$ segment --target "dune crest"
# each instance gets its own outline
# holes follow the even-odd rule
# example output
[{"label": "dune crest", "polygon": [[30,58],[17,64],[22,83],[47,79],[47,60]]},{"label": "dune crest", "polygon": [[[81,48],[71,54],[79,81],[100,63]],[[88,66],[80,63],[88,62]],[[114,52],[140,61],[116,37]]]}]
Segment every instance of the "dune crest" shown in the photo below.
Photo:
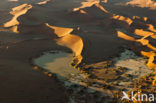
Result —
[{"label": "dune crest", "polygon": [[151,0],[133,0],[128,2],[127,1],[126,5],[139,6],[137,7],[147,8],[154,9],[155,11],[156,7],[156,2]]},{"label": "dune crest", "polygon": [[149,59],[147,65],[149,67],[156,70],[156,64],[154,62],[154,58],[156,55],[153,51],[148,52],[142,51],[141,50],[141,54],[144,56],[148,57]]},{"label": "dune crest", "polygon": [[76,61],[78,65],[81,61],[82,59],[82,58],[81,54],[83,49],[83,42],[81,38],[82,37],[80,37],[76,35],[71,34],[71,33],[73,30],[73,28],[67,28],[52,26],[47,23],[45,23],[47,24],[45,25],[54,30],[54,33],[58,38],[55,39],[59,45],[61,45],[67,47],[73,51],[75,58],[73,58],[78,60]]},{"label": "dune crest", "polygon": [[13,17],[10,21],[9,21],[5,23],[4,22],[4,27],[11,27],[16,26],[13,28],[16,28],[16,29],[14,29],[12,30],[17,32],[17,30],[17,25],[19,25],[19,21],[17,19],[18,17],[26,13],[27,13],[28,10],[32,8],[32,6],[28,4],[24,4],[19,6],[11,9],[13,10],[9,13],[14,16]]},{"label": "dune crest", "polygon": [[44,0],[46,1],[42,1],[36,4],[41,5],[47,4],[47,2],[51,1],[49,0]]},{"label": "dune crest", "polygon": [[[154,51],[156,51],[156,47],[151,44],[149,37],[153,38],[151,39],[156,39],[155,29],[153,25],[151,24],[145,24],[148,26],[145,31],[145,29],[135,29],[133,33],[135,34],[132,36],[130,36],[120,31],[117,31],[118,37],[122,38],[126,40],[137,42],[141,43],[143,45],[141,46],[146,46],[148,48],[152,50],[152,51],[147,52],[143,51],[140,51],[143,56],[145,56],[149,58],[147,64],[148,67],[154,69],[156,69],[156,64],[154,62],[155,58],[154,58],[156,55]],[[135,39],[135,35],[137,35],[141,37],[140,39],[136,38]],[[140,17],[135,17],[135,19],[138,18],[136,19],[140,19]]]},{"label": "dune crest", "polygon": [[75,56],[77,60],[77,64],[79,64],[81,62],[82,58],[81,53],[83,49],[83,42],[81,38],[81,37],[71,34],[68,35],[61,38],[57,39],[56,40],[59,45],[65,46],[69,48],[74,52],[74,56]]},{"label": "dune crest", "polygon": [[136,20],[140,20],[146,22],[148,19],[148,17],[144,17],[134,16],[132,17],[134,21],[136,18]]},{"label": "dune crest", "polygon": [[151,32],[156,32],[156,30],[152,24],[148,24],[149,28],[148,26],[148,30],[153,31]]},{"label": "dune crest", "polygon": [[72,15],[75,19],[80,21],[83,22],[92,22],[96,20],[98,19],[96,18],[104,18],[108,19],[111,15],[103,6],[97,3],[93,4],[92,6],[78,9],[79,10],[73,10],[71,14],[72,14]]},{"label": "dune crest", "polygon": [[52,26],[47,23],[45,23],[46,26],[54,30],[54,32],[57,36],[58,37],[63,37],[70,34],[73,30],[73,28],[69,28],[59,27]]},{"label": "dune crest", "polygon": [[100,2],[100,0],[88,0],[85,2],[80,3],[83,5],[77,8],[74,8],[73,11],[76,11],[83,8],[90,7],[95,4],[99,4]]},{"label": "dune crest", "polygon": [[114,15],[112,18],[116,20],[123,21],[130,25],[133,21],[129,18],[127,16],[127,18],[123,16],[118,15]]},{"label": "dune crest", "polygon": [[126,40],[133,41],[135,41],[135,38],[132,37],[127,35],[127,34],[124,33],[120,31],[117,31],[117,33],[118,37],[122,38]]}]

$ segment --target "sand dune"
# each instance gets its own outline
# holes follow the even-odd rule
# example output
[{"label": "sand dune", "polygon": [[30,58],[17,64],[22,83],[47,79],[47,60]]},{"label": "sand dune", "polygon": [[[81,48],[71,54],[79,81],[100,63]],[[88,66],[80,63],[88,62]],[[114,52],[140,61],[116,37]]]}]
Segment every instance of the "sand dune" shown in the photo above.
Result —
[{"label": "sand dune", "polygon": [[79,8],[74,8],[73,11],[76,11],[80,9],[92,6],[94,4],[99,4],[100,0],[88,0],[84,2],[81,2],[82,6],[78,7]]},{"label": "sand dune", "polygon": [[[134,34],[144,37],[141,39],[135,39],[135,37],[128,36],[127,34],[120,31],[116,31],[116,36],[123,38],[127,40],[140,42],[140,43],[144,45],[148,45],[151,48],[153,47],[147,44],[149,43],[149,41],[145,39],[149,36],[146,37],[145,34],[149,34],[151,38],[155,38],[155,36],[153,32],[155,32],[155,29],[153,25],[148,23],[149,24],[146,23],[148,19],[149,18],[145,17],[133,16],[132,19],[130,17],[126,17],[121,15],[115,14],[112,13],[107,10],[101,5],[99,0],[93,1],[94,0],[89,0],[85,2],[81,2],[82,6],[73,9],[71,19],[76,18],[74,19],[79,20],[85,23],[86,21],[93,25],[98,25],[102,26],[97,28],[101,28],[102,27],[106,29],[110,28],[108,32],[104,32],[105,35],[108,34],[114,33],[115,29],[111,27],[114,22],[116,22],[116,25],[123,28],[128,32],[130,32],[133,28],[134,30]],[[41,18],[39,18],[36,16],[32,16],[35,9],[30,10],[28,14],[27,11],[32,8],[32,6],[28,4],[24,4],[17,7],[13,8],[11,12],[9,13],[14,16],[11,21],[8,22],[4,24],[4,27],[11,27],[10,29],[14,32],[19,32],[22,34],[31,34],[50,35],[52,39],[53,38],[59,37],[58,43],[62,45],[64,45],[70,48],[74,51],[75,55],[77,56],[81,54],[83,48],[83,44],[82,40],[85,39],[84,36],[79,37],[75,35],[70,35],[70,33],[75,29],[71,28],[68,28],[52,26],[45,22],[43,22],[49,20],[47,19],[46,19],[41,22]],[[135,24],[135,23],[139,25],[142,23],[146,25],[151,32],[144,32],[147,30],[145,30],[141,31],[141,29],[137,29],[132,25]],[[87,37],[91,43],[96,45],[96,42],[89,37],[89,34]],[[109,0],[101,2],[106,4],[111,2],[116,3],[118,3]],[[49,1],[42,1],[44,2],[40,2],[37,4],[45,4]],[[19,18],[18,22],[17,18],[22,15],[23,16]],[[76,41],[72,41],[74,37]],[[93,48],[91,47],[86,47],[89,48]],[[103,32],[102,30],[99,32]],[[52,11],[51,9],[49,12]],[[84,31],[83,34],[85,35]],[[21,24],[21,25],[18,24],[22,23]],[[143,26],[139,27],[142,28],[142,27]],[[38,31],[35,30],[39,29],[38,30]],[[105,37],[104,35],[103,38]],[[98,50],[97,53],[98,55]]]},{"label": "sand dune", "polygon": [[70,34],[68,35],[63,37],[57,40],[58,44],[66,46],[72,49],[76,57],[77,56],[81,55],[81,54],[83,47],[83,43],[82,39],[78,36]]},{"label": "sand dune", "polygon": [[19,25],[19,23],[17,19],[18,17],[24,14],[30,9],[32,8],[32,6],[28,4],[24,4],[19,6],[11,9],[13,10],[9,13],[12,15],[13,15],[13,16],[12,20],[11,20],[4,24],[4,27],[10,27],[14,26]]},{"label": "sand dune", "polygon": [[135,38],[132,37],[127,35],[127,34],[122,33],[124,32],[118,31],[117,30],[118,37],[122,38],[126,40],[135,41]]},{"label": "sand dune", "polygon": [[152,0],[134,0],[127,2],[126,5],[138,6],[139,7],[146,8],[144,7],[152,9],[156,9],[156,2]]},{"label": "sand dune", "polygon": [[[151,44],[150,45],[150,41],[149,37],[153,38],[154,40],[155,38],[155,29],[153,25],[151,24],[145,24],[150,27],[147,28],[147,30],[151,30],[152,31],[147,31],[143,29],[135,29],[134,31],[134,35],[138,35],[142,37],[139,39],[135,39],[137,38],[128,35],[120,31],[118,31],[118,37],[123,38],[123,39],[137,42],[141,43],[144,47],[145,46],[150,49],[153,50],[153,51],[149,51],[149,52],[140,51],[143,56],[149,57],[149,59],[147,65],[149,67],[154,69],[156,68],[156,64],[154,63],[154,59],[155,53],[153,52],[154,51],[155,51],[156,51],[156,47]],[[139,19],[138,16],[137,18]]]},{"label": "sand dune", "polygon": [[[74,19],[75,21],[84,23],[88,23],[92,25],[102,25],[100,24],[107,26],[109,26],[110,22],[111,23],[110,19],[112,16],[112,14],[107,11],[104,7],[97,3],[93,4],[92,6],[78,9],[78,10],[73,11],[70,13],[70,17]],[[108,21],[106,22],[104,24],[104,21]]]},{"label": "sand dune", "polygon": [[101,5],[97,4],[95,4],[89,7],[87,7],[81,10],[87,11],[85,12],[89,13],[87,14],[93,17],[101,17],[101,18],[106,16],[110,16],[109,15],[108,11],[104,9]]},{"label": "sand dune", "polygon": [[[156,5],[155,1],[149,0],[65,0],[67,1],[59,0],[44,0],[32,1],[20,0],[16,2],[19,6],[14,7],[9,14],[13,16],[11,20],[2,24],[4,26],[0,28],[0,50],[2,42],[1,61],[3,58],[5,62],[9,62],[9,67],[13,66],[18,68],[22,68],[22,65],[18,66],[17,64],[22,62],[23,66],[28,65],[28,63],[24,63],[31,57],[34,56],[36,52],[40,53],[50,49],[59,49],[64,50],[69,49],[74,53],[73,60],[76,64],[89,65],[89,64],[94,65],[102,62],[102,66],[97,68],[93,68],[91,67],[91,69],[96,69],[99,74],[94,75],[99,75],[105,79],[104,75],[102,74],[104,69],[110,68],[109,63],[107,66],[103,66],[105,61],[111,60],[126,48],[131,49],[136,53],[148,58],[147,66],[153,69],[156,69],[155,57],[156,55],[156,47],[155,43],[156,35],[156,23],[155,14]],[[121,73],[119,69],[116,71],[109,71],[108,79],[110,78],[112,79],[111,75],[113,72],[113,79],[117,77],[116,75]],[[127,60],[123,61],[120,65],[124,64],[126,68],[134,66],[128,66]],[[140,62],[136,60],[131,62],[132,64],[136,62],[136,64],[141,65],[144,61]],[[0,8],[0,13],[5,14],[6,16],[6,11]],[[25,41],[20,43],[17,43],[18,40]],[[15,33],[19,33],[19,35],[14,36]],[[114,67],[112,68],[115,69],[114,64],[110,65]],[[1,35],[6,33],[10,35]],[[136,70],[139,71],[139,65]],[[29,70],[32,67],[28,66]],[[14,56],[16,60],[14,63]],[[94,80],[98,83],[100,81]],[[7,19],[3,21],[4,17],[1,22],[3,22]],[[39,79],[45,81],[43,79],[39,78]],[[107,74],[106,70],[104,73]],[[154,84],[156,82],[153,80]],[[24,79],[26,81],[24,77],[22,76]],[[120,88],[116,88],[119,90]]]},{"label": "sand dune", "polygon": [[71,14],[72,17],[81,22],[89,22],[93,20],[93,18],[89,16],[87,12],[83,10],[80,9],[76,11],[73,11]]},{"label": "sand dune", "polygon": [[68,28],[58,27],[52,26],[47,23],[45,25],[50,28],[54,30],[54,32],[57,36],[58,37],[63,37],[68,35],[74,30],[72,28]]},{"label": "sand dune", "polygon": [[40,5],[43,5],[50,1],[51,0],[44,0],[46,1],[42,1],[36,4]]},{"label": "sand dune", "polygon": [[56,34],[58,38],[56,40],[59,45],[65,46],[69,48],[73,51],[75,57],[77,57],[78,61],[78,63],[80,63],[82,59],[81,52],[82,54],[83,46],[83,42],[81,38],[81,37],[71,34],[70,34],[73,30],[72,28],[68,28],[58,27],[52,26],[48,24],[45,25],[49,27],[52,29],[54,29],[54,34]]},{"label": "sand dune", "polygon": [[123,16],[117,15],[115,15],[111,18],[118,20],[126,22],[127,24],[131,25],[131,24],[133,21],[129,18],[127,18]]}]

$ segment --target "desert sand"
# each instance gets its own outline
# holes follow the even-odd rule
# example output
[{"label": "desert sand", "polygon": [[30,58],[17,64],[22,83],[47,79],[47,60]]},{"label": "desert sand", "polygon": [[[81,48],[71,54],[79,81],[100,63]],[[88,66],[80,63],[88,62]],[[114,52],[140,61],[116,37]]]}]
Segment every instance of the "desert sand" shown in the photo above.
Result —
[{"label": "desert sand", "polygon": [[[156,1],[154,0],[65,0],[67,1],[59,0],[3,0],[0,4],[0,66],[0,81],[1,79],[0,88],[0,103],[79,103],[108,103],[112,102],[115,103],[121,102],[122,90],[129,92],[142,90],[141,91],[149,93],[155,93],[156,79],[156,64],[155,59],[156,53],[156,26]],[[55,52],[59,50],[59,54]],[[59,78],[66,78],[62,80]]]}]

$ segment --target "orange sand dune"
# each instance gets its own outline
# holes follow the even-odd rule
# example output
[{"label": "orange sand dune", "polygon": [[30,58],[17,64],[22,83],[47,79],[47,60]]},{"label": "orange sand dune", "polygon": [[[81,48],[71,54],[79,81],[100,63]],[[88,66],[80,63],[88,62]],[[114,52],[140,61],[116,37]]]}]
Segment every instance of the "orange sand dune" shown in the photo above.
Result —
[{"label": "orange sand dune", "polygon": [[50,28],[53,29],[54,29],[54,33],[58,36],[56,37],[63,37],[67,35],[69,35],[69,32],[70,34],[73,30],[73,28],[68,28],[58,27],[52,26],[47,23],[45,25]]},{"label": "orange sand dune", "polygon": [[[3,26],[13,31],[13,32],[20,33],[18,36],[24,40],[28,40],[30,39],[33,41],[29,41],[22,43],[7,46],[5,51],[4,49],[1,53],[7,55],[1,55],[2,59],[8,58],[6,61],[14,60],[15,55],[11,54],[18,54],[16,60],[22,58],[23,62],[28,59],[30,55],[33,56],[38,52],[42,52],[45,50],[54,49],[58,49],[58,45],[56,43],[60,45],[62,49],[66,49],[61,46],[67,47],[72,50],[75,57],[78,61],[79,64],[83,59],[86,64],[107,60],[119,53],[120,47],[127,46],[127,44],[134,42],[139,44],[141,46],[138,51],[144,56],[149,58],[147,66],[151,68],[156,69],[156,64],[154,63],[156,47],[152,45],[150,36],[152,40],[156,38],[154,23],[149,22],[149,14],[142,16],[134,16],[133,11],[134,12],[138,12],[135,6],[144,7],[148,7],[155,10],[155,2],[148,0],[132,0],[126,4],[134,6],[128,6],[127,10],[123,10],[127,6],[121,6],[119,1],[124,1],[122,0],[75,0],[69,0],[65,1],[59,0],[50,0],[53,2],[48,2],[49,0],[45,0],[45,1],[32,4],[32,5],[26,3],[22,5],[16,7],[11,10],[10,14],[14,16],[10,21],[6,22]],[[148,50],[150,49],[152,51],[146,52],[140,49],[143,47]],[[114,5],[112,4],[110,5],[106,3],[110,1],[118,3]],[[15,65],[13,61],[12,65],[16,67],[19,62],[19,60]],[[131,30],[132,36],[130,35],[128,30]],[[83,22],[76,22],[75,19],[81,21]],[[134,44],[134,49],[138,49],[135,45]],[[76,28],[79,27],[78,29],[74,31],[74,28]],[[38,38],[37,42],[33,40]],[[43,41],[40,39],[47,39]],[[143,11],[142,7],[140,11]],[[132,10],[133,12],[128,12]],[[112,7],[113,9],[108,8]],[[102,3],[104,4],[102,7]],[[27,70],[26,68],[23,69]],[[43,5],[45,6],[39,6]]]},{"label": "orange sand dune", "polygon": [[[156,39],[156,33],[150,32],[151,31],[147,31],[140,29],[136,29],[134,32],[136,35],[143,36],[143,38],[152,37],[150,38]],[[153,30],[152,28],[151,32]]]},{"label": "orange sand dune", "polygon": [[156,32],[156,31],[155,27],[151,24],[148,24],[149,28],[147,29],[153,32]]},{"label": "orange sand dune", "polygon": [[145,38],[154,34],[154,33],[140,29],[135,29],[134,33],[137,35],[141,36],[145,36],[143,37]]},{"label": "orange sand dune", "polygon": [[44,0],[46,1],[42,1],[36,4],[40,5],[43,5],[50,1],[51,0]]},{"label": "orange sand dune", "polygon": [[80,63],[82,59],[81,53],[83,49],[83,43],[82,39],[78,36],[70,34],[61,38],[57,39],[56,40],[59,45],[65,46],[69,48],[74,52],[74,56],[79,58],[77,59],[79,60],[78,63]]},{"label": "orange sand dune", "polygon": [[[133,20],[135,20],[136,25],[137,23],[140,24],[140,22],[144,22],[144,25],[148,25],[147,26],[146,30],[143,30],[146,28],[140,29],[134,29],[134,35],[138,35],[142,37],[139,39],[135,39],[137,38],[128,35],[120,31],[117,31],[118,37],[122,38],[126,40],[138,42],[142,44],[144,46],[145,46],[150,49],[154,51],[145,52],[143,51],[140,51],[142,55],[148,57],[149,59],[147,65],[149,67],[153,69],[156,69],[156,64],[154,63],[154,59],[156,58],[154,58],[156,55],[154,52],[155,50],[156,52],[156,47],[151,44],[150,43],[150,39],[147,38],[150,37],[154,39],[156,39],[155,29],[153,25],[151,24],[147,24],[146,22],[148,18],[142,18],[138,16],[133,16]],[[118,17],[114,18],[117,19],[117,18]],[[123,20],[122,18],[121,21]],[[133,28],[133,25],[132,26]],[[147,31],[148,30],[150,31]]]},{"label": "orange sand dune", "polygon": [[73,17],[77,20],[81,21],[82,22],[94,22],[92,21],[97,20],[97,18],[109,19],[112,15],[112,14],[108,12],[105,8],[102,8],[104,7],[97,3],[95,4],[91,5],[93,6],[77,9],[79,10],[73,10],[71,14],[72,14],[72,18]]},{"label": "orange sand dune", "polygon": [[80,9],[92,6],[94,4],[98,3],[99,5],[100,0],[88,0],[84,2],[81,2],[82,6],[78,7],[79,8],[74,8],[73,11],[76,11]]},{"label": "orange sand dune", "polygon": [[144,7],[152,9],[156,9],[156,2],[152,0],[132,0],[126,3],[126,5],[129,5],[136,6],[144,8]]},{"label": "orange sand dune", "polygon": [[92,17],[89,16],[87,12],[81,9],[80,9],[76,11],[73,11],[71,14],[72,18],[73,17],[77,20],[81,21],[82,22],[87,22],[92,21]]},{"label": "orange sand dune", "polygon": [[78,63],[80,63],[82,59],[81,53],[83,49],[83,42],[81,38],[82,37],[80,37],[76,35],[70,34],[73,30],[73,28],[68,28],[58,27],[52,26],[47,23],[46,22],[46,26],[47,26],[52,29],[53,29],[55,34],[56,34],[58,38],[56,38],[57,43],[60,45],[65,46],[69,48],[73,51],[75,57],[77,57],[79,61]]},{"label": "orange sand dune", "polygon": [[21,5],[12,9],[13,10],[9,13],[14,16],[13,17],[10,21],[9,21],[4,24],[4,27],[10,27],[18,25],[19,23],[17,19],[18,17],[24,14],[30,9],[32,8],[32,6],[28,4],[24,4],[22,5]]},{"label": "orange sand dune", "polygon": [[104,7],[99,4],[93,4],[92,6],[81,9],[85,11],[90,15],[93,16],[99,16],[108,15],[109,14],[110,15],[106,9],[104,8],[102,8]]},{"label": "orange sand dune", "polygon": [[127,18],[123,16],[118,15],[114,15],[112,18],[117,20],[124,21],[128,24],[130,25],[133,21],[129,18]]},{"label": "orange sand dune", "polygon": [[144,17],[134,16],[131,18],[138,20],[140,20],[145,22],[149,19],[146,17]]},{"label": "orange sand dune", "polygon": [[126,40],[133,41],[135,41],[135,38],[132,37],[127,35],[127,34],[124,33],[120,31],[117,31],[117,33],[118,37],[122,38]]},{"label": "orange sand dune", "polygon": [[153,51],[147,52],[141,51],[141,54],[144,56],[149,57],[149,59],[147,65],[149,67],[153,69],[156,69],[156,64],[154,63],[152,62],[154,62],[154,58],[156,55]]},{"label": "orange sand dune", "polygon": [[149,44],[149,40],[142,38],[135,41],[142,43],[140,44],[144,45],[148,45]]}]

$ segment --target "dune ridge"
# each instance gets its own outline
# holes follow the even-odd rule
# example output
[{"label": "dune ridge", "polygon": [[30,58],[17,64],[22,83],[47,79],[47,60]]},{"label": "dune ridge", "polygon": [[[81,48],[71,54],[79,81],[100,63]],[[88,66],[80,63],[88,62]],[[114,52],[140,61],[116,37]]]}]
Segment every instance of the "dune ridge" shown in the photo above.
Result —
[{"label": "dune ridge", "polygon": [[52,26],[47,23],[45,23],[46,26],[52,29],[54,29],[54,33],[58,36],[56,37],[63,37],[67,35],[69,35],[69,32],[70,34],[73,30],[73,28],[68,28],[60,27]]},{"label": "dune ridge", "polygon": [[[145,39],[149,37],[150,37],[154,39],[156,38],[155,33],[156,30],[152,24],[146,23],[148,20],[147,16],[142,18],[138,16],[134,16],[131,20],[131,18],[122,16],[123,15],[112,14],[101,5],[99,0],[93,1],[95,0],[87,0],[86,2],[82,2],[82,6],[73,9],[73,15],[81,16],[76,19],[84,19],[84,21],[95,19],[97,23],[97,21],[99,18],[99,22],[103,20],[100,20],[102,18],[105,20],[107,20],[107,23],[101,22],[102,23],[107,27],[111,27],[113,22],[115,21],[117,24],[115,25],[118,25],[125,29],[129,33],[132,29],[133,27],[134,31],[134,35],[142,36],[142,38],[138,39],[129,35],[118,30],[116,32],[118,37],[122,38],[127,40],[134,41],[141,43],[143,45],[145,45],[153,50],[155,50],[155,47],[150,44],[149,45],[149,40]],[[52,26],[47,23],[43,24],[34,26],[35,28],[39,28],[42,29],[41,32],[42,30],[41,34],[47,34],[51,35],[52,34],[54,35],[59,39],[57,40],[58,44],[66,46],[73,50],[73,51],[75,54],[75,56],[80,56],[83,49],[83,38],[80,37],[75,35],[69,34],[75,29],[71,28],[68,28]],[[26,14],[28,10],[32,8],[32,6],[28,4],[24,4],[17,7],[13,8],[10,14],[14,16],[10,21],[4,24],[4,27],[11,27],[11,30],[16,33],[19,32],[18,29],[19,21],[16,19],[20,16]],[[138,29],[137,29],[132,26],[135,22],[137,24],[141,23],[145,24],[148,28],[147,28],[149,31]],[[42,2],[37,3],[40,4],[45,4],[50,0],[46,0]],[[110,28],[113,30],[110,32],[114,32],[113,29],[114,28]],[[71,40],[73,39],[74,37],[76,41]],[[43,29],[43,28],[47,28],[47,29]],[[27,27],[28,29],[30,28],[28,27]],[[34,32],[36,32],[35,29]],[[92,11],[94,10],[95,12]],[[22,29],[23,30],[25,27]],[[144,35],[147,34],[149,35]]]},{"label": "dune ridge", "polygon": [[[152,46],[154,45],[150,43],[152,42],[151,39],[155,39],[154,40],[156,39],[156,34],[154,26],[151,24],[145,22],[148,20],[148,18],[143,18],[143,19],[139,17],[137,17],[137,19],[140,21],[135,21],[136,24],[138,22],[139,25],[139,22],[143,20],[144,22],[143,24],[146,26],[145,28],[140,26],[141,27],[140,29],[134,28],[136,29],[132,28],[135,30],[131,33],[133,33],[133,36],[128,34],[126,34],[120,31],[117,31],[118,37],[123,38],[125,40],[127,40],[140,43],[143,46],[145,46],[150,49],[147,51],[141,50],[140,53],[142,56],[148,57],[148,62],[146,64],[147,66],[155,71],[156,69],[156,63],[153,61],[155,61],[156,51],[156,46]],[[153,86],[155,86],[156,81],[156,77],[155,75],[152,83]],[[141,38],[136,38],[135,35],[141,36],[139,37]],[[136,17],[134,17],[133,20],[136,19]],[[130,32],[126,30],[127,33]],[[132,25],[131,27],[133,27]]]},{"label": "dune ridge", "polygon": [[152,0],[132,0],[128,2],[127,1],[126,5],[139,6],[137,7],[147,8],[154,9],[155,11],[156,7],[156,2]]},{"label": "dune ridge", "polygon": [[78,7],[79,8],[74,8],[73,11],[78,11],[76,10],[82,9],[88,7],[90,7],[95,4],[99,4],[100,2],[100,0],[88,0],[84,2],[81,2],[82,6]]},{"label": "dune ridge", "polygon": [[48,26],[50,28],[54,29],[54,33],[56,34],[58,38],[55,39],[59,45],[65,46],[69,48],[73,51],[74,55],[74,59],[77,59],[76,64],[78,64],[82,61],[82,57],[81,55],[83,48],[83,42],[81,38],[82,37],[80,37],[76,35],[70,33],[73,31],[73,28],[69,28],[59,27],[52,26],[47,23],[46,22],[46,26]]},{"label": "dune ridge", "polygon": [[45,0],[43,1],[40,2],[36,4],[40,5],[44,5],[47,4],[50,0]]},{"label": "dune ridge", "polygon": [[7,27],[5,28],[10,27],[14,27],[12,28],[13,32],[17,32],[16,33],[18,32],[17,27],[18,24],[19,26],[19,21],[17,19],[18,17],[26,13],[27,13],[28,10],[32,8],[32,5],[27,4],[23,4],[19,6],[11,9],[13,10],[9,13],[14,16],[13,17],[10,21],[9,21],[5,23],[4,22],[4,27]]}]

